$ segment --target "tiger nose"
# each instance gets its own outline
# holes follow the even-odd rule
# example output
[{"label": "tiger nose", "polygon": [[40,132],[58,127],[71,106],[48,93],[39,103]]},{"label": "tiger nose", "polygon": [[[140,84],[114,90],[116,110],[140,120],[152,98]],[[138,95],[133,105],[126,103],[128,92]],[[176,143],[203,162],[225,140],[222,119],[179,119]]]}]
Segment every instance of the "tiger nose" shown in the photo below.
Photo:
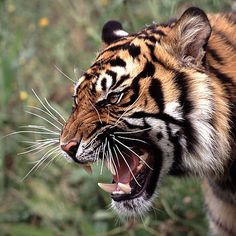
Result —
[{"label": "tiger nose", "polygon": [[79,142],[78,142],[74,140],[73,140],[71,141],[70,141],[66,144],[61,145],[61,149],[66,152],[69,156],[74,157],[75,157],[79,146]]}]

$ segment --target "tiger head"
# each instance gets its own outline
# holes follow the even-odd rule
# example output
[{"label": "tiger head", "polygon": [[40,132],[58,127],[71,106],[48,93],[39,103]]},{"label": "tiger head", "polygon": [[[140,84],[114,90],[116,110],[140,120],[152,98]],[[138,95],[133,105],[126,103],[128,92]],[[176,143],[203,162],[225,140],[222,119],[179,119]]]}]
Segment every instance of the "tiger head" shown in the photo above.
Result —
[{"label": "tiger head", "polygon": [[[100,187],[111,194],[113,207],[121,214],[129,216],[145,212],[150,207],[161,178],[169,173],[175,174],[188,171],[195,171],[201,163],[201,157],[197,160],[194,155],[201,151],[204,156],[204,151],[198,139],[198,130],[193,122],[195,116],[202,123],[209,118],[209,112],[207,106],[211,102],[208,87],[205,83],[207,76],[204,72],[205,48],[211,33],[211,28],[207,17],[203,11],[197,8],[190,8],[177,20],[173,20],[166,24],[154,24],[145,28],[137,33],[130,34],[124,31],[120,23],[115,21],[110,21],[104,25],[102,33],[103,47],[92,66],[78,80],[74,89],[74,103],[72,113],[65,124],[61,133],[60,140],[61,149],[71,157],[75,162],[88,169],[92,163],[101,160],[101,165],[109,169],[112,175],[111,183],[99,183]],[[202,114],[196,109],[197,103],[207,112]],[[189,93],[194,92],[191,83],[195,83],[196,91],[189,97]],[[210,162],[206,167],[212,168]]]}]

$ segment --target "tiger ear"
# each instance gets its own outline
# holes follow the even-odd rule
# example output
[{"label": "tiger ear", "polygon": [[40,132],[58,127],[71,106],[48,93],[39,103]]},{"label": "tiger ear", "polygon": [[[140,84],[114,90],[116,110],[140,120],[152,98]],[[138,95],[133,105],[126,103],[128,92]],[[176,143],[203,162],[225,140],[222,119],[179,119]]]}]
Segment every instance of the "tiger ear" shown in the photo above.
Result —
[{"label": "tiger ear", "polygon": [[103,26],[102,33],[102,39],[106,46],[107,46],[117,40],[124,37],[130,35],[125,31],[124,31],[122,26],[120,22],[112,20],[113,21],[109,21]]},{"label": "tiger ear", "polygon": [[185,11],[182,15],[168,35],[167,39],[168,41],[168,45],[172,45],[174,52],[180,59],[186,63],[198,65],[202,64],[202,60],[205,54],[205,49],[209,38],[211,33],[211,27],[208,19],[205,13],[200,9],[195,7],[191,7]]}]

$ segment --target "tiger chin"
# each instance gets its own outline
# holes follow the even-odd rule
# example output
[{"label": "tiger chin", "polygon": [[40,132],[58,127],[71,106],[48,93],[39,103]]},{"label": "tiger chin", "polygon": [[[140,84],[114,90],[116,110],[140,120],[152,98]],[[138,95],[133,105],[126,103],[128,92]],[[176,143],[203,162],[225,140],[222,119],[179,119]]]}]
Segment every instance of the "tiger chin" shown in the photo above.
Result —
[{"label": "tiger chin", "polygon": [[153,24],[135,33],[127,33],[118,21],[110,21],[105,24],[102,31],[103,45],[93,64],[78,80],[74,88],[72,112],[64,126],[60,138],[60,144],[63,151],[76,163],[90,172],[92,164],[100,160],[101,166],[101,173],[104,167],[111,171],[112,178],[111,183],[98,183],[102,189],[111,194],[112,205],[120,215],[131,216],[142,214],[148,211],[152,204],[162,179],[167,175],[190,175],[199,176],[203,181],[205,200],[205,206],[212,231],[215,235],[236,235],[236,227],[234,223],[236,216],[236,148],[235,140],[236,126],[236,13],[211,14],[207,15],[199,8],[191,7],[185,11],[179,19],[171,20],[165,24]]}]

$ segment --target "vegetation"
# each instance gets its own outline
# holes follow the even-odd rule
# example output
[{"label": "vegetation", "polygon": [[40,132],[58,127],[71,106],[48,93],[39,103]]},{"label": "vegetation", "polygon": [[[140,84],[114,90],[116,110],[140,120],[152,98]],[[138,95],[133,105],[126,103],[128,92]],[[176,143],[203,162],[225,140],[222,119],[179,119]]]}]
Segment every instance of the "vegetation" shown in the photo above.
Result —
[{"label": "vegetation", "polygon": [[[45,134],[21,133],[5,137],[6,135],[19,130],[38,130],[34,128],[25,128],[20,126],[38,124],[57,130],[51,124],[36,116],[25,112],[25,110],[42,115],[51,121],[50,117],[38,109],[31,106],[43,107],[33,93],[33,88],[42,100],[45,96],[52,106],[56,109],[66,118],[70,112],[73,83],[64,77],[69,77],[73,80],[89,67],[101,44],[100,34],[103,23],[110,19],[116,19],[122,22],[125,29],[131,32],[155,21],[164,21],[177,14],[190,5],[197,5],[208,11],[218,11],[229,10],[232,6],[233,2],[229,0],[200,0],[196,1],[178,0],[97,0],[93,1],[73,0],[59,0],[55,1],[37,0],[0,0],[0,111],[0,206],[0,235],[7,236],[53,236],[128,235],[133,236],[160,235],[189,236],[206,235],[207,225],[202,208],[203,204],[200,185],[197,179],[179,179],[169,178],[163,182],[159,197],[152,211],[147,217],[136,221],[131,220],[127,221],[118,218],[116,214],[108,210],[110,201],[108,194],[104,193],[97,188],[96,182],[105,179],[109,182],[109,176],[105,171],[101,177],[99,173],[99,167],[96,167],[92,176],[88,176],[84,171],[72,163],[67,162],[56,152],[37,169],[24,178],[32,167],[34,162],[40,159],[51,147],[45,148],[44,152],[27,153],[27,146],[34,145],[34,140],[45,139]],[[57,113],[47,106],[49,110],[58,117]],[[67,76],[63,75],[56,67],[60,68]],[[75,75],[73,69],[77,67]],[[53,136],[58,139],[58,135]]]}]

